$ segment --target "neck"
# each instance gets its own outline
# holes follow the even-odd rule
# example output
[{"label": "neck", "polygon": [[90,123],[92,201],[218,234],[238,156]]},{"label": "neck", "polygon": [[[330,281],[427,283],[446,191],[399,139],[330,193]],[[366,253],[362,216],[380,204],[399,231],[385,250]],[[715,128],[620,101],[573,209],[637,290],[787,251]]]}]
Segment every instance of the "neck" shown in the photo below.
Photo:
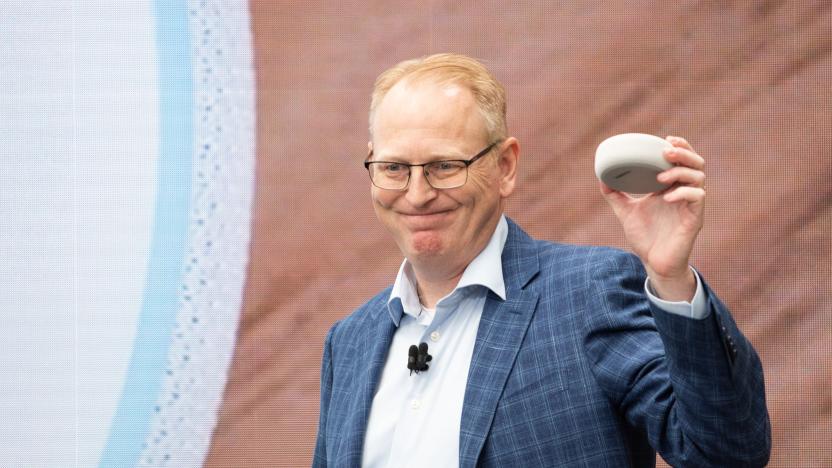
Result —
[{"label": "neck", "polygon": [[422,305],[432,309],[436,307],[436,303],[442,298],[448,295],[456,287],[464,272],[464,267],[456,273],[449,276],[437,275],[428,275],[420,274],[419,270],[414,265],[414,271],[417,282],[417,291]]}]

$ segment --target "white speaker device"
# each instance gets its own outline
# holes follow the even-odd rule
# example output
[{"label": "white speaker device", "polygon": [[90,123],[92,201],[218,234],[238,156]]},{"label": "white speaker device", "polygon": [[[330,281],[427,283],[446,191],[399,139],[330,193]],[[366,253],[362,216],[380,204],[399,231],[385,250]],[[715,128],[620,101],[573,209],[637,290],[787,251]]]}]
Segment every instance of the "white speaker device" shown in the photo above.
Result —
[{"label": "white speaker device", "polygon": [[673,146],[666,140],[653,135],[637,133],[627,133],[613,136],[601,142],[596,151],[595,158],[595,172],[597,177],[608,186],[619,191],[635,194],[644,194],[662,190],[667,187],[656,180],[657,174],[674,166],[664,159],[663,150]]}]

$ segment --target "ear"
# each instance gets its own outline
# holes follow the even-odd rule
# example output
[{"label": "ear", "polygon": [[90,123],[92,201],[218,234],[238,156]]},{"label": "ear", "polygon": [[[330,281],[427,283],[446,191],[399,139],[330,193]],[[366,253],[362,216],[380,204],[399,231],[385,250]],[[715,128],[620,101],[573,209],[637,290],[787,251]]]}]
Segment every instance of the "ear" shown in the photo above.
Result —
[{"label": "ear", "polygon": [[368,141],[368,151],[367,158],[369,159],[372,154],[373,150],[373,146],[372,141]]},{"label": "ear", "polygon": [[497,162],[500,175],[500,194],[502,198],[506,198],[512,194],[515,187],[520,154],[520,148],[519,141],[513,137],[508,137],[499,147],[500,152]]}]

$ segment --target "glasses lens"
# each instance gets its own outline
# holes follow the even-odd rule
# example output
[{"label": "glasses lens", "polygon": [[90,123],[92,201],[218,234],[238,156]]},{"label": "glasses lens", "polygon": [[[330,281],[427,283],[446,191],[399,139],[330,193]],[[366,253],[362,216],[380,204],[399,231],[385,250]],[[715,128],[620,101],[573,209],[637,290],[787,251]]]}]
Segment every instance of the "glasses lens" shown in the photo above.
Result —
[{"label": "glasses lens", "polygon": [[436,161],[425,166],[428,182],[435,188],[443,189],[444,188],[453,188],[461,186],[465,184],[467,177],[467,165],[461,161]]},{"label": "glasses lens", "polygon": [[402,189],[407,185],[410,171],[409,166],[403,164],[392,162],[372,162],[369,166],[370,177],[375,186],[385,189]]}]

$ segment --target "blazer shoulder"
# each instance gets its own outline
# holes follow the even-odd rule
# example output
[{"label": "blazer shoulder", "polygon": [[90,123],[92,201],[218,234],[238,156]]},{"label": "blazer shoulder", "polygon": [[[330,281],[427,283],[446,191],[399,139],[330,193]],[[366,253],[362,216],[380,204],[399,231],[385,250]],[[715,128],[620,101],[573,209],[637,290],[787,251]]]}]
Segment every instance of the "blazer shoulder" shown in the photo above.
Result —
[{"label": "blazer shoulder", "polygon": [[510,280],[520,278],[519,282],[515,281],[521,288],[542,281],[546,283],[553,281],[557,283],[566,282],[570,284],[581,281],[585,282],[607,274],[611,271],[628,276],[640,277],[645,275],[642,263],[634,254],[613,247],[570,244],[537,239],[530,236],[518,225],[509,219],[509,238],[503,253],[503,272]]},{"label": "blazer shoulder", "polygon": [[639,258],[633,253],[615,247],[571,244],[537,240],[535,242],[540,260],[541,269],[544,274],[574,274],[580,271],[597,271],[610,268],[628,270],[639,272],[643,271],[643,266]]},{"label": "blazer shoulder", "polygon": [[345,335],[353,336],[357,332],[373,325],[380,314],[387,311],[387,302],[390,296],[392,289],[392,285],[386,288],[357,308],[347,316],[334,323],[330,329],[329,334],[332,340],[338,341],[339,338]]}]

